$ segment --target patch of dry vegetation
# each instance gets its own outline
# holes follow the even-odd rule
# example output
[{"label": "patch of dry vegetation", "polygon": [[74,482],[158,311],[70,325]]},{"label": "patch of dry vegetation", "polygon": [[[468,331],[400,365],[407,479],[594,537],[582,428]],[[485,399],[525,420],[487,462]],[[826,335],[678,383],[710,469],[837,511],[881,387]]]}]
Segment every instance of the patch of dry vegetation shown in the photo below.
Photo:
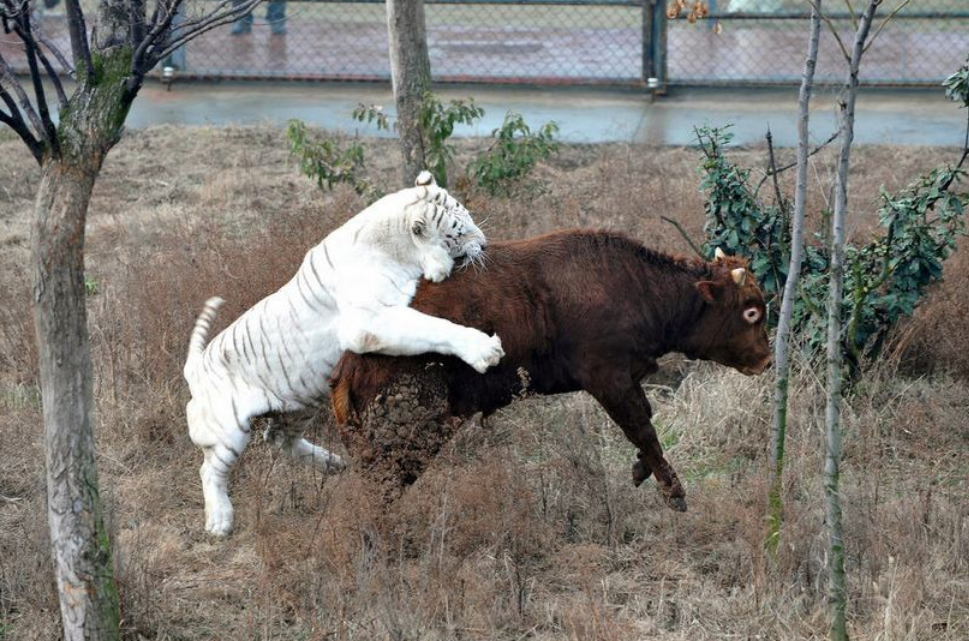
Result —
[{"label": "patch of dry vegetation", "polygon": [[[821,472],[823,394],[820,381],[805,367],[795,375],[786,486],[787,522],[776,566],[762,554],[771,381],[673,359],[649,385],[664,446],[687,486],[689,513],[666,510],[650,482],[637,491],[630,482],[631,447],[590,397],[578,395],[522,401],[488,421],[463,427],[438,460],[389,512],[375,507],[354,471],[326,478],[281,456],[267,444],[253,443],[233,477],[238,531],[225,542],[204,536],[198,452],[186,437],[183,410],[188,395],[180,374],[189,329],[205,298],[216,293],[230,301],[220,316],[224,323],[289,278],[307,249],[363,205],[350,191],[321,195],[288,159],[282,131],[271,129],[180,129],[161,127],[129,135],[109,159],[91,207],[88,266],[97,291],[90,299],[101,475],[115,547],[127,635],[133,639],[680,639],[826,639]],[[969,330],[961,287],[969,271],[965,252],[950,260],[948,278],[897,337],[894,355],[863,378],[845,408],[844,496],[854,638],[862,640],[962,640],[969,636],[969,482],[964,456],[969,440],[969,359],[959,343]],[[19,143],[0,137],[0,481],[0,638],[55,639],[60,635],[47,541],[40,421],[26,264],[27,220],[37,177]],[[610,227],[632,233],[657,247],[689,251],[660,215],[677,218],[697,238],[703,222],[694,151],[612,145],[570,148],[538,173],[547,188],[531,200],[468,199],[492,238],[518,237],[566,226]],[[857,148],[852,200],[857,210],[874,211],[878,183],[893,188],[953,155],[945,150]],[[387,187],[396,155],[386,141],[374,142],[368,177]],[[340,451],[326,410],[310,437]],[[743,151],[746,163],[763,164],[761,151]],[[820,156],[817,174],[828,176],[832,158]],[[854,233],[865,233],[871,216],[860,216]],[[825,196],[814,190],[813,212]]]}]

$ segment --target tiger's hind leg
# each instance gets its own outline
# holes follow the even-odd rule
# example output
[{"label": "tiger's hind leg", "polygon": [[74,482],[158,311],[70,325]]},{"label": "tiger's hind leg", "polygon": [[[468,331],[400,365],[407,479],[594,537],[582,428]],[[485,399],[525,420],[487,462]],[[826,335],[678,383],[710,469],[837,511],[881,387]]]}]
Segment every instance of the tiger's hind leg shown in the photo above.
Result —
[{"label": "tiger's hind leg", "polygon": [[190,436],[195,444],[203,450],[204,458],[200,471],[205,507],[206,523],[205,528],[208,533],[221,537],[227,536],[232,530],[234,510],[228,494],[229,475],[250,440],[249,417],[238,419],[230,407],[224,408],[205,407],[193,399],[188,405],[187,412]]},{"label": "tiger's hind leg", "polygon": [[302,411],[275,413],[265,417],[267,422],[263,435],[265,440],[270,441],[280,450],[290,455],[303,464],[315,466],[325,474],[332,474],[345,469],[346,465],[341,457],[301,437],[306,430],[322,419],[318,408],[309,408]]},{"label": "tiger's hind leg", "polygon": [[274,432],[274,442],[278,448],[288,453],[302,463],[316,466],[325,474],[335,473],[345,469],[346,465],[341,457],[319,446],[315,445],[303,438],[281,432]]}]

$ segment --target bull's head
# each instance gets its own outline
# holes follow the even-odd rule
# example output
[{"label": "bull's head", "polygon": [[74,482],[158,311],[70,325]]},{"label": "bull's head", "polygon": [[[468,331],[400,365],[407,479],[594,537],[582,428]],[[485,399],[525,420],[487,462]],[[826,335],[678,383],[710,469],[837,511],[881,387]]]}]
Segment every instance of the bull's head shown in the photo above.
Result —
[{"label": "bull's head", "polygon": [[761,374],[770,364],[772,353],[766,330],[766,307],[763,293],[747,266],[746,261],[737,257],[728,257],[718,247],[714,261],[710,263],[711,279],[697,282],[695,286],[705,304],[703,312],[684,344],[684,351],[689,357],[711,360],[736,369],[747,375]]}]

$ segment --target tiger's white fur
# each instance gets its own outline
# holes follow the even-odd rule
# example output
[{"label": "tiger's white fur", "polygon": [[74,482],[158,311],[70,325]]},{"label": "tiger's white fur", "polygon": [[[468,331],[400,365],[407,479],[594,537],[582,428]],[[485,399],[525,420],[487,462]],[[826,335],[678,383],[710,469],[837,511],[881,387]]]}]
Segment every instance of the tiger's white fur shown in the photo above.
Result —
[{"label": "tiger's white fur", "polygon": [[[250,419],[270,412],[293,411],[318,405],[329,392],[328,377],[343,350],[401,355],[435,352],[457,356],[482,373],[504,355],[499,338],[421,313],[408,307],[421,276],[438,283],[449,275],[457,257],[479,258],[486,240],[466,209],[423,172],[414,187],[384,197],[339,227],[307,253],[298,272],[288,283],[244,313],[206,346],[206,335],[222,299],[210,299],[195,324],[184,372],[192,397],[186,408],[190,438],[205,452],[200,472],[204,494],[207,532],[225,537],[232,529],[233,508],[228,496],[228,476],[250,439]],[[330,471],[344,467],[339,457],[301,438],[285,434],[282,445],[290,453]]]}]

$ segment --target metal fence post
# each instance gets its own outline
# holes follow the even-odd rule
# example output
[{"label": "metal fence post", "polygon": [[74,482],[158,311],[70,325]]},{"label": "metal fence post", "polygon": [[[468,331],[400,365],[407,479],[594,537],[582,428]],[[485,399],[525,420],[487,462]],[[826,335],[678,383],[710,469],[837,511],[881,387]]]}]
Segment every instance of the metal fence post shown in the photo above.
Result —
[{"label": "metal fence post", "polygon": [[642,39],[642,74],[644,86],[654,94],[665,94],[667,82],[667,21],[664,0],[643,0]]}]

